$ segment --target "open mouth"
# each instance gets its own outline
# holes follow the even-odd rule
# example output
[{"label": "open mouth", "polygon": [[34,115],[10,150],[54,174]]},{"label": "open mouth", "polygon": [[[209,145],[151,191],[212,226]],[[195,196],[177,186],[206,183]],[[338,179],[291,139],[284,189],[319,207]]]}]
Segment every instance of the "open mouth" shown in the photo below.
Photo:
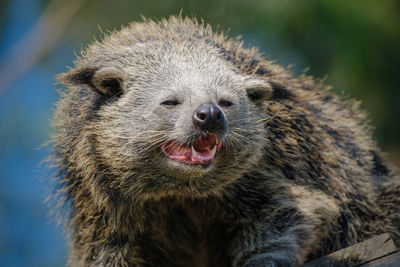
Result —
[{"label": "open mouth", "polygon": [[194,141],[190,144],[179,144],[172,140],[166,142],[161,145],[161,149],[167,157],[173,160],[182,162],[188,164],[199,164],[206,165],[211,164],[222,147],[222,143],[220,139],[214,134],[209,134],[203,137],[200,137]]}]

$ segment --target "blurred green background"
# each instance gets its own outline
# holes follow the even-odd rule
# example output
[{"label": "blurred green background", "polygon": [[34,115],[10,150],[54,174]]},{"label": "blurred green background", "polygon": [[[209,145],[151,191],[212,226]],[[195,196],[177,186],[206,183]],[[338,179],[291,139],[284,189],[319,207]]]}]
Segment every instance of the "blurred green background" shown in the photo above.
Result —
[{"label": "blurred green background", "polygon": [[326,83],[333,85],[335,91],[362,100],[362,108],[368,111],[371,122],[376,128],[374,134],[380,146],[389,153],[389,158],[400,167],[400,0],[355,0],[351,1],[327,0],[290,1],[286,0],[179,1],[79,0],[62,1],[24,0],[3,0],[0,5],[0,230],[0,266],[64,266],[66,259],[66,249],[61,231],[47,215],[50,209],[43,203],[51,188],[48,178],[50,174],[40,163],[48,154],[48,148],[41,146],[48,141],[50,129],[49,122],[57,96],[54,76],[67,70],[67,66],[71,66],[75,54],[95,37],[99,39],[103,32],[117,28],[143,16],[156,19],[179,13],[202,18],[213,26],[225,31],[229,29],[232,36],[241,35],[247,46],[258,46],[265,56],[285,66],[291,65],[293,73],[300,74],[307,69],[307,74],[320,78],[327,76]]}]

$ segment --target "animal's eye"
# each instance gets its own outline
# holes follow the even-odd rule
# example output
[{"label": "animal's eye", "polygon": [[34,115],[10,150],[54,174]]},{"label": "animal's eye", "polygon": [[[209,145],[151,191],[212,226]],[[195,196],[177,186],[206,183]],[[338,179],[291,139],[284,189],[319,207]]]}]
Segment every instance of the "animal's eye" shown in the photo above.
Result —
[{"label": "animal's eye", "polygon": [[180,102],[176,100],[167,100],[162,102],[161,101],[161,105],[166,106],[168,108],[172,108],[180,104]]},{"label": "animal's eye", "polygon": [[220,100],[218,104],[222,107],[229,107],[233,105],[234,104],[230,101],[226,100]]}]

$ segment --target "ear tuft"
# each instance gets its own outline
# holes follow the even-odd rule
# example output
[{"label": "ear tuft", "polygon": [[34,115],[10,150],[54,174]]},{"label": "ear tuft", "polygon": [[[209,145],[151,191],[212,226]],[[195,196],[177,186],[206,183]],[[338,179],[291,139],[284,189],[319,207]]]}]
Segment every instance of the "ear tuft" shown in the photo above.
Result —
[{"label": "ear tuft", "polygon": [[125,77],[122,72],[113,67],[105,67],[103,68],[78,68],[74,69],[67,73],[59,75],[57,78],[59,82],[67,86],[72,85],[76,85],[85,84],[89,85],[99,93],[106,96],[116,96],[122,93],[122,84],[126,78]]},{"label": "ear tuft", "polygon": [[57,76],[57,79],[60,83],[68,86],[69,85],[89,84],[92,78],[94,73],[96,72],[97,68],[91,68],[81,67],[79,68],[73,69],[66,73],[61,74]]}]

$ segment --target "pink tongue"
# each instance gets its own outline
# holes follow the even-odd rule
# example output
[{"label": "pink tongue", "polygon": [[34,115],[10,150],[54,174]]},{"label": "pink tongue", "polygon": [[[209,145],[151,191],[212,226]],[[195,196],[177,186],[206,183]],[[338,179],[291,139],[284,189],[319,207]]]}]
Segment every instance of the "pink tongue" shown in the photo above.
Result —
[{"label": "pink tongue", "polygon": [[[160,147],[166,155],[171,159],[184,162],[190,164],[210,164],[214,159],[214,155],[209,151],[216,146],[216,139],[214,135],[209,135],[205,137],[201,137],[194,142],[190,147],[188,145],[174,146],[174,143],[171,141],[165,143]],[[195,151],[195,152],[192,151],[192,145]]]},{"label": "pink tongue", "polygon": [[192,155],[191,158],[191,163],[204,164],[210,163],[214,160],[214,156],[208,151],[206,152],[197,152],[197,155],[195,156]]},{"label": "pink tongue", "polygon": [[164,153],[170,158],[174,160],[183,161],[187,163],[194,164],[207,164],[211,163],[214,159],[214,156],[210,153],[210,149],[208,145],[207,147],[203,146],[201,147],[202,151],[201,152],[196,150],[196,155],[195,157],[192,153],[192,149],[185,145],[178,147],[168,147],[168,144],[163,147],[163,149]]},{"label": "pink tongue", "polygon": [[201,137],[198,141],[193,144],[193,146],[196,151],[196,156],[192,155],[191,158],[191,163],[200,164],[206,164],[211,163],[214,159],[214,155],[210,154],[210,149],[216,145],[215,142],[215,138],[212,136],[208,136],[206,137]]}]

